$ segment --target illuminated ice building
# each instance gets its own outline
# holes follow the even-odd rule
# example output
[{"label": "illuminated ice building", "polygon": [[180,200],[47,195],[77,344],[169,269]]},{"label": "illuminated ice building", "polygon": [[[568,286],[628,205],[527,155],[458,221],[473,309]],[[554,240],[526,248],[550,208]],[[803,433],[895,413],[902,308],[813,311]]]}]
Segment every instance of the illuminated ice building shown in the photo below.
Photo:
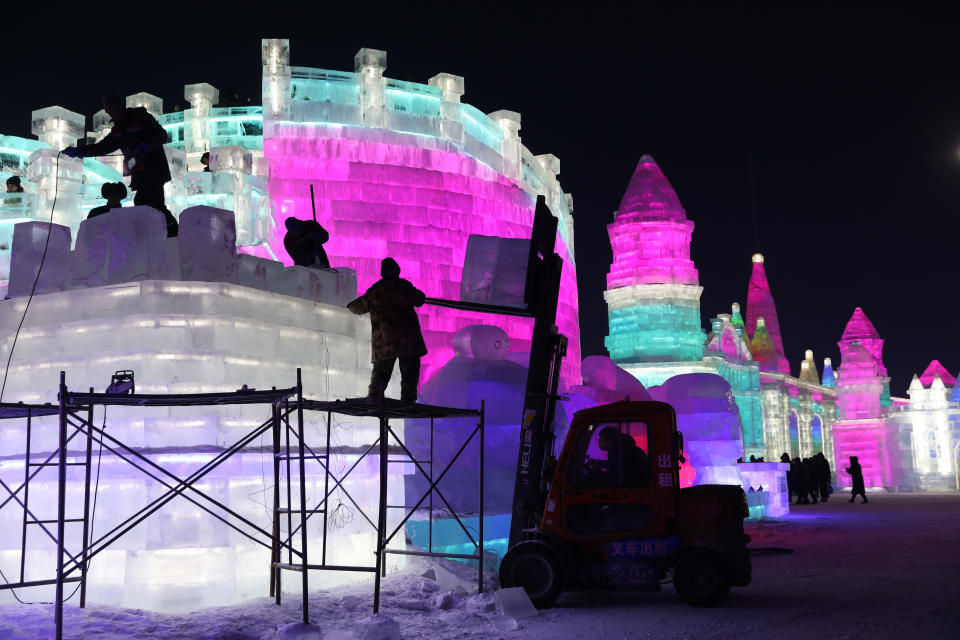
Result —
[{"label": "illuminated ice building", "polygon": [[[151,209],[130,208],[85,221],[87,210],[101,203],[100,184],[122,180],[115,157],[77,160],[57,156],[58,150],[87,138],[100,139],[110,127],[104,112],[96,113],[89,134],[84,116],[56,106],[33,112],[32,130],[39,140],[0,135],[0,176],[21,175],[26,193],[0,195],[0,277],[9,297],[0,303],[0,357],[6,359],[17,336],[2,401],[55,402],[59,370],[73,387],[104,389],[115,369],[134,369],[138,393],[183,393],[292,385],[296,367],[302,367],[306,396],[321,399],[365,395],[370,370],[369,319],[349,314],[343,303],[378,279],[381,259],[392,255],[406,276],[431,297],[458,299],[469,237],[529,238],[537,196],[543,196],[558,221],[557,249],[564,259],[558,325],[570,342],[562,377],[565,385],[579,383],[580,357],[571,197],[559,187],[559,159],[549,154],[534,156],[521,142],[519,113],[504,110],[486,114],[462,101],[465,79],[442,72],[423,84],[386,78],[386,53],[362,48],[351,72],[291,66],[287,40],[262,41],[262,105],[218,106],[218,89],[204,83],[185,86],[188,109],[163,113],[163,101],[144,92],[128,97],[128,104],[146,106],[170,134],[166,150],[174,180],[167,185],[167,203],[182,224],[180,238],[163,238]],[[168,610],[229,603],[266,593],[269,551],[249,545],[187,502],[175,501],[92,562],[89,597],[93,601]],[[180,471],[208,460],[237,433],[264,419],[245,409],[207,408],[111,409],[107,423],[129,444]],[[423,387],[454,355],[454,335],[473,325],[495,325],[506,334],[511,358],[524,363],[533,320],[425,306],[419,313],[429,351],[421,377]],[[206,489],[251,518],[269,524],[267,485],[259,454],[244,455],[210,478]],[[157,491],[155,484],[103,454],[95,529],[100,532]],[[315,216],[331,235],[326,249],[336,273],[291,266],[281,240],[286,217],[311,218]],[[0,420],[0,476],[11,483],[24,475],[23,433]],[[341,563],[371,551],[374,534],[365,532],[361,517],[340,517]],[[356,446],[372,440],[369,422],[335,424],[339,466],[352,464]],[[19,565],[19,535],[0,535],[0,567],[5,571]],[[54,450],[56,425],[42,421],[32,446],[36,452]],[[377,495],[373,467],[356,475],[354,490],[362,499]],[[56,482],[36,481],[30,491],[39,508],[56,495]],[[53,551],[38,540],[30,565],[50,570]],[[0,531],[20,532],[20,523],[0,508]],[[394,465],[390,491],[403,492],[404,465]],[[353,577],[327,572],[313,581],[316,587]],[[200,155],[209,150],[211,172],[201,172]],[[35,296],[28,295],[45,252]],[[387,394],[398,397],[395,378]],[[29,298],[29,312],[16,333]]]},{"label": "illuminated ice building", "polygon": [[[655,396],[657,387],[684,373],[713,373],[726,380],[740,413],[743,458],[763,456],[767,461],[778,461],[782,453],[803,458],[822,451],[834,468],[836,487],[850,487],[850,479],[844,470],[853,454],[860,459],[868,489],[911,490],[960,489],[958,453],[960,445],[960,385],[936,360],[910,384],[908,399],[892,398],[882,352],[884,341],[862,309],[856,307],[839,341],[841,361],[836,372],[830,358],[824,358],[822,372],[808,349],[795,377],[786,358],[775,303],[761,253],[753,256],[744,317],[739,304],[733,302],[730,313],[714,316],[706,333],[701,329],[698,273],[689,255],[693,227],[673,189],[651,156],[642,157],[608,230],[614,254],[605,294],[609,315],[609,333],[606,344],[613,362],[637,377]],[[734,466],[726,443],[716,441],[713,464],[725,481],[735,482],[738,472],[745,489],[759,481],[744,477],[757,475],[754,464]]]}]

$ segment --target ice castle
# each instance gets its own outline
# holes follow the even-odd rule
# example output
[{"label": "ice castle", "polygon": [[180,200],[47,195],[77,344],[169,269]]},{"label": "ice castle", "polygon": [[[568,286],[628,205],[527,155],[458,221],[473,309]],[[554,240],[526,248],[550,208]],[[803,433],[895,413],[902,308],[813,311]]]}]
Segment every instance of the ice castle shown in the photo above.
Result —
[{"label": "ice castle", "polygon": [[[753,255],[744,316],[738,303],[712,319],[707,334],[701,328],[699,301],[702,290],[689,252],[694,223],[688,219],[677,195],[652,156],[641,157],[608,231],[614,254],[605,292],[610,330],[605,343],[614,362],[651,388],[682,374],[712,373],[727,381],[741,417],[742,454],[776,462],[783,453],[804,458],[821,451],[831,461],[838,486],[849,486],[849,476],[842,472],[852,454],[860,458],[867,486],[891,491],[960,487],[957,459],[960,436],[960,395],[955,379],[935,360],[910,386],[908,399],[892,397],[882,352],[884,341],[861,308],[856,307],[839,341],[841,364],[836,372],[830,358],[824,358],[822,373],[808,348],[795,376],[785,355],[775,303],[761,253]],[[759,477],[755,465],[739,465],[739,474],[746,487],[745,473]],[[727,472],[727,481],[736,481],[732,466]]]},{"label": "ice castle", "polygon": [[[139,392],[180,393],[292,384],[293,369],[302,367],[307,396],[323,399],[361,395],[369,373],[369,324],[343,309],[343,303],[377,279],[380,258],[390,254],[429,297],[456,299],[461,296],[470,237],[529,238],[536,198],[542,195],[558,221],[557,248],[564,262],[557,326],[571,341],[561,378],[572,399],[562,412],[641,393],[673,403],[695,465],[684,470],[688,482],[735,482],[783,496],[781,453],[805,457],[821,451],[832,461],[840,486],[847,455],[859,455],[870,487],[893,489],[947,489],[955,479],[960,425],[960,392],[954,378],[936,362],[910,384],[909,399],[891,397],[879,334],[861,309],[856,309],[840,339],[841,363],[817,363],[808,349],[795,376],[786,357],[764,256],[754,254],[744,310],[736,303],[702,329],[699,274],[689,254],[695,225],[653,158],[642,156],[608,232],[614,255],[607,283],[610,358],[581,363],[571,196],[558,183],[559,161],[553,154],[534,155],[522,144],[519,113],[503,110],[485,114],[463,101],[465,79],[442,72],[423,84],[386,78],[386,53],[361,48],[350,72],[291,66],[288,40],[262,41],[262,102],[251,106],[219,106],[218,90],[205,82],[184,87],[189,108],[165,113],[161,99],[146,92],[130,95],[127,104],[146,107],[168,131],[167,154],[173,176],[165,197],[183,229],[179,238],[162,238],[154,212],[135,207],[84,221],[104,182],[122,181],[117,158],[57,159],[59,148],[105,136],[111,123],[103,111],[93,114],[91,132],[84,116],[54,105],[31,114],[35,140],[0,135],[0,177],[21,176],[26,193],[0,194],[0,285],[9,297],[0,303],[0,357],[7,357],[17,334],[3,401],[54,402],[58,372],[102,390],[115,369],[135,369]],[[100,557],[91,568],[92,600],[160,610],[223,604],[266,593],[268,555],[211,523],[191,504],[177,504]],[[491,434],[502,454],[491,458],[503,473],[510,473],[515,425],[532,325],[530,320],[427,307],[420,314],[428,347],[421,387],[431,399],[461,398],[467,404],[494,393],[502,402],[491,414]],[[237,433],[263,419],[247,410],[111,410],[110,421],[127,443],[176,469],[204,462]],[[265,517],[267,485],[259,456],[251,454],[208,479],[205,489],[253,520]],[[293,267],[281,244],[284,218],[315,216],[332,235],[326,247],[336,273]],[[158,488],[104,456],[97,527],[109,527]],[[1,421],[0,478],[23,477],[24,461],[16,456],[22,433]],[[351,464],[372,427],[363,421],[336,424],[340,464]],[[347,541],[341,560],[369,552],[373,536],[344,516],[338,535]],[[0,538],[0,569],[19,563],[19,539]],[[373,466],[354,477],[353,494],[371,497],[376,491]],[[41,421],[34,448],[55,449],[56,425]],[[53,499],[56,483],[35,482],[37,500]],[[48,566],[52,551],[38,542],[31,563]],[[502,511],[509,492],[492,490],[487,497]],[[0,510],[1,530],[19,531],[19,523]],[[734,463],[753,454],[771,461],[760,465]],[[771,515],[784,511],[783,501],[763,505]],[[201,171],[200,156],[209,150],[211,172]],[[44,264],[33,298],[29,296],[42,255]]]},{"label": "ice castle", "polygon": [[[543,196],[558,221],[557,247],[564,260],[558,326],[570,340],[563,381],[578,383],[580,361],[571,197],[559,187],[559,159],[549,154],[534,156],[521,142],[519,113],[504,110],[486,114],[462,101],[464,78],[442,72],[424,84],[386,78],[386,52],[362,48],[351,72],[291,66],[288,40],[262,41],[262,105],[219,107],[217,89],[205,82],[184,87],[189,109],[164,113],[162,100],[144,92],[127,97],[127,104],[146,107],[168,132],[167,156],[174,179],[166,187],[167,202],[182,227],[178,239],[156,233],[156,211],[132,206],[84,221],[103,183],[123,180],[114,157],[77,160],[57,156],[58,150],[88,138],[97,141],[110,129],[106,113],[93,114],[93,131],[86,132],[86,117],[57,106],[33,112],[32,130],[39,140],[0,136],[0,177],[21,176],[26,192],[0,196],[0,275],[8,298],[0,304],[1,357],[6,358],[17,335],[3,401],[56,402],[57,372],[64,370],[75,385],[105,387],[115,369],[134,369],[139,393],[183,393],[290,385],[296,367],[302,367],[306,396],[323,399],[364,395],[370,369],[369,320],[350,314],[342,305],[379,278],[379,260],[388,255],[399,261],[405,275],[433,298],[458,299],[469,237],[529,238],[537,196]],[[269,556],[209,520],[189,503],[177,503],[97,558],[90,571],[91,599],[102,602],[167,610],[227,603],[266,593]],[[247,408],[207,407],[110,411],[109,422],[123,441],[179,470],[208,460],[234,436],[264,419]],[[245,455],[206,482],[204,489],[255,521],[267,517],[265,476],[257,454]],[[104,455],[95,529],[112,526],[130,506],[144,502],[158,487]],[[429,353],[420,379],[426,383],[454,355],[453,340],[458,331],[491,321],[488,315],[426,306],[420,314]],[[335,272],[294,267],[282,246],[283,221],[290,216],[308,220],[315,215],[332,237],[326,248]],[[0,474],[12,483],[23,477],[22,434],[13,424],[1,424]],[[339,466],[355,462],[357,445],[371,441],[371,424],[362,420],[335,424]],[[344,515],[337,535],[346,541],[340,562],[370,551],[374,535]],[[520,360],[529,348],[532,319],[500,316],[495,320]],[[376,470],[360,468],[351,492],[366,498],[376,495]],[[0,539],[0,569],[18,566],[19,535]],[[56,449],[56,424],[39,420],[33,450]],[[34,481],[32,500],[51,500],[56,493],[56,479]],[[52,549],[39,540],[30,565],[52,567]],[[401,497],[406,466],[394,466],[390,503]],[[19,531],[19,521],[0,510],[4,531]],[[211,172],[202,172],[199,160],[209,150]],[[34,297],[29,296],[42,261]]]}]

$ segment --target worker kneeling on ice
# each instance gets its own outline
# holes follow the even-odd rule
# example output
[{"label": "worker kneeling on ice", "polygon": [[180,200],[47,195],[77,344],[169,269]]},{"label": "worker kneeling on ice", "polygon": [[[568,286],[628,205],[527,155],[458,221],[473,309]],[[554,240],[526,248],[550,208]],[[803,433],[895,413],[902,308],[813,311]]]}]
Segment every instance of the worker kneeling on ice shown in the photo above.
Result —
[{"label": "worker kneeling on ice", "polygon": [[400,267],[394,259],[388,257],[383,260],[381,267],[381,279],[375,283],[362,295],[348,304],[348,309],[358,315],[369,313],[371,317],[372,335],[372,355],[373,367],[368,394],[370,398],[381,399],[390,380],[395,363],[399,359],[401,379],[401,400],[405,402],[416,402],[421,359],[427,352],[415,307],[423,306],[426,295],[405,279],[400,278]]}]

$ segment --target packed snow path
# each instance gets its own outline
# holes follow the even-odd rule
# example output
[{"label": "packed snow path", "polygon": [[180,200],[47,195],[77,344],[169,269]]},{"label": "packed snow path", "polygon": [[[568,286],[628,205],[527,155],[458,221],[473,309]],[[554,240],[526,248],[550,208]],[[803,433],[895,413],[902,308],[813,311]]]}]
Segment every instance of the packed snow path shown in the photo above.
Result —
[{"label": "packed snow path", "polygon": [[[528,618],[505,618],[497,612],[492,593],[476,596],[469,581],[475,574],[464,567],[419,563],[385,580],[382,614],[395,621],[402,636],[396,635],[389,620],[370,620],[370,584],[363,583],[311,595],[312,618],[327,639],[506,638],[541,640],[573,639],[596,640],[646,638],[758,638],[870,638],[955,638],[960,622],[960,495],[873,495],[869,504],[848,504],[846,494],[836,494],[828,504],[795,506],[789,519],[748,525],[754,548],[791,548],[794,553],[757,552],[754,556],[754,581],[748,588],[734,589],[725,606],[715,609],[693,609],[680,601],[669,586],[657,594],[597,593],[565,594],[555,607]],[[208,609],[178,616],[96,606],[84,610],[68,605],[65,616],[66,638],[209,638],[238,640],[275,638],[279,627],[298,621],[299,598],[290,595],[279,609],[265,598],[228,608]],[[50,606],[0,606],[0,639],[49,637],[52,633],[52,612]],[[288,631],[279,637],[296,637]]]}]

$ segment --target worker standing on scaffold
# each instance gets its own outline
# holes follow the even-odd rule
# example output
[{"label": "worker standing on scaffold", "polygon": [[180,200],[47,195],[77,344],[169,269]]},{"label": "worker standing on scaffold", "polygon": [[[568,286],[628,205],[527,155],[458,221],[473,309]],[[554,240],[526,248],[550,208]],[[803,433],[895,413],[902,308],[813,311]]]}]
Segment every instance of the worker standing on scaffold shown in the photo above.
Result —
[{"label": "worker standing on scaffold", "polygon": [[372,354],[373,368],[367,397],[378,400],[382,399],[386,388],[391,378],[394,365],[398,359],[401,377],[401,402],[416,403],[420,369],[420,359],[427,351],[415,307],[421,307],[425,302],[425,294],[405,279],[399,278],[401,270],[395,259],[388,257],[381,262],[381,279],[375,283],[362,295],[348,304],[348,309],[359,316],[370,312],[372,331]]},{"label": "worker standing on scaffold", "polygon": [[124,176],[131,176],[131,188],[135,193],[134,204],[149,206],[163,213],[166,220],[168,237],[178,236],[178,223],[165,205],[164,184],[172,179],[163,146],[167,141],[167,133],[152,115],[143,107],[126,107],[125,102],[116,93],[107,93],[102,100],[103,108],[112,119],[113,126],[109,134],[100,142],[82,147],[68,147],[61,152],[71,158],[95,157],[107,155],[119,149],[124,155]]}]

